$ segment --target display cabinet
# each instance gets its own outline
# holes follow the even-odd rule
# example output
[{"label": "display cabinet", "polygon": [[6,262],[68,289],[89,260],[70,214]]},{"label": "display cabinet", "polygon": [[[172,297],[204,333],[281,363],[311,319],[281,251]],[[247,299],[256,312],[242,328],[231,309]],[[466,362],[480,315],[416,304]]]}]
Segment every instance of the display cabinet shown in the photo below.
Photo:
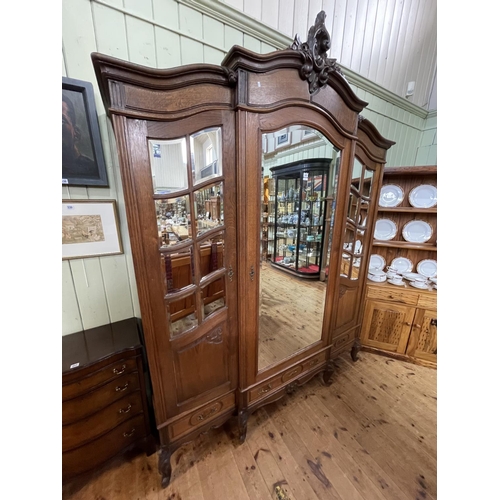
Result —
[{"label": "display cabinet", "polygon": [[[437,284],[437,166],[386,167],[378,202],[378,212],[370,260],[371,264],[386,269],[389,265],[397,268],[400,273],[424,273],[425,278],[432,275]],[[437,366],[437,286],[434,282],[423,289],[415,289],[409,280],[404,280],[401,285],[369,282],[365,299],[363,322],[360,341],[363,349],[392,356],[433,367]]]},{"label": "display cabinet", "polygon": [[[245,440],[249,415],[258,408],[282,397],[321,372],[325,383],[332,384],[333,360],[348,348],[355,357],[361,318],[361,308],[376,207],[386,155],[393,142],[382,137],[373,125],[359,115],[367,103],[356,96],[335,61],[327,57],[331,39],[324,25],[325,13],[321,11],[303,44],[297,36],[290,48],[261,55],[235,45],[228,52],[220,66],[201,64],[163,70],[144,67],[101,54],[92,55],[101,94],[115,132],[131,245],[154,396],[154,413],[161,443],[159,463],[163,487],[169,483],[172,469],[169,461],[174,449],[236,416],[240,440]],[[293,254],[295,274],[304,269],[318,273],[322,280],[303,280],[281,270],[279,245],[275,252],[278,230],[294,230],[296,250]],[[355,279],[350,260],[344,273],[341,248],[360,232],[364,243]],[[269,174],[269,168],[293,162],[293,157],[304,160],[290,177]],[[369,187],[366,194],[354,186],[353,160],[356,156],[361,166],[358,177]],[[349,196],[357,199],[356,214],[348,213]],[[287,231],[286,243],[294,244]]]},{"label": "display cabinet", "polygon": [[275,186],[272,219],[268,224],[272,225],[271,236],[268,240],[272,248],[271,264],[279,268],[292,272],[298,276],[306,278],[316,278],[320,276],[324,236],[325,211],[329,172],[332,159],[303,160],[276,167],[271,168]]}]

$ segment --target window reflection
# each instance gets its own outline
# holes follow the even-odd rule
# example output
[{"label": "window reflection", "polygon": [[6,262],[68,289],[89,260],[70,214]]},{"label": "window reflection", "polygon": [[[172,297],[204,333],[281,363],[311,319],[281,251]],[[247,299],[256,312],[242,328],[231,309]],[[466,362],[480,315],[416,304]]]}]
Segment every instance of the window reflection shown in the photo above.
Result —
[{"label": "window reflection", "polygon": [[186,138],[172,140],[149,140],[150,163],[152,174],[154,194],[165,194],[177,192],[188,188],[187,165]]},{"label": "window reflection", "polygon": [[192,166],[193,184],[197,184],[212,178],[222,175],[221,140],[221,127],[203,130],[190,136],[191,156]]},{"label": "window reflection", "polygon": [[184,298],[171,302],[167,304],[167,314],[170,326],[171,336],[176,336],[198,325],[196,314],[195,299],[195,295],[192,294]]},{"label": "window reflection", "polygon": [[225,306],[225,278],[223,277],[203,287],[202,292],[203,309],[204,319],[205,319],[209,316]]}]

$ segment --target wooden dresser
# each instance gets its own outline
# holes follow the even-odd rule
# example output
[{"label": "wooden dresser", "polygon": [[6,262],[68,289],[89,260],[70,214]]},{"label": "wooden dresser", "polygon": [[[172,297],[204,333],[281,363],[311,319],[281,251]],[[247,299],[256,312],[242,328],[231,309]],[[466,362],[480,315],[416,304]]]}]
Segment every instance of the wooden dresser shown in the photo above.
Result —
[{"label": "wooden dresser", "polygon": [[365,305],[361,335],[361,343],[364,350],[382,354],[387,354],[397,358],[432,367],[437,366],[437,290],[432,291],[417,289],[409,286],[403,287],[392,285],[386,282],[382,283],[371,282],[367,285]]},{"label": "wooden dresser", "polygon": [[143,359],[143,350],[140,339],[139,324],[135,317],[62,337],[62,478],[64,482],[74,477],[94,470],[116,455],[135,446],[139,446],[150,455],[156,448],[150,425]]}]

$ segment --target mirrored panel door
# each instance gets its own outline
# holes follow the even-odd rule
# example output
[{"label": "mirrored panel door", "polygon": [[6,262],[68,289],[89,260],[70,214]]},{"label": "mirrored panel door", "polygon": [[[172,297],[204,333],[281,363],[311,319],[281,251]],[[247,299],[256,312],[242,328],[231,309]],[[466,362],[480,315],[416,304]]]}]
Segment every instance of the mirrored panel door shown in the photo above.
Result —
[{"label": "mirrored panel door", "polygon": [[331,238],[337,193],[338,167],[340,163],[340,151],[320,132],[306,126],[297,125],[275,132],[263,134],[263,143],[261,197],[261,262],[259,290],[259,342],[258,371],[262,370],[321,340],[329,265]]}]

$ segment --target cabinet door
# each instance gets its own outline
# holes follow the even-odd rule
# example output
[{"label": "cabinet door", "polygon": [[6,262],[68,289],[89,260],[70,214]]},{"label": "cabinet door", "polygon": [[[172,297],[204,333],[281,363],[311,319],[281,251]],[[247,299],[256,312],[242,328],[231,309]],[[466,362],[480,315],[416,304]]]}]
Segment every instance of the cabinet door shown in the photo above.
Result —
[{"label": "cabinet door", "polygon": [[412,329],[407,348],[406,354],[410,356],[432,362],[437,363],[437,311],[433,310],[417,309],[415,315]]},{"label": "cabinet door", "polygon": [[382,301],[376,301],[368,300],[365,306],[364,317],[361,334],[361,344],[397,353],[405,353],[412,324],[415,313],[415,308]]}]

